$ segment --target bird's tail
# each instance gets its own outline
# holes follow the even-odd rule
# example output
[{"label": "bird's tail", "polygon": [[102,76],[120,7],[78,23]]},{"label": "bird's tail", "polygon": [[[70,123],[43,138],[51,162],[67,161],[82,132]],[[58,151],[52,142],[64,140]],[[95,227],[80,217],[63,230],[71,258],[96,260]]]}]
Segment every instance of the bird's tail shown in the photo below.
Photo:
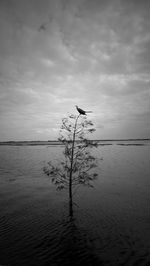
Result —
[{"label": "bird's tail", "polygon": [[92,111],[84,111],[87,113],[92,113]]}]

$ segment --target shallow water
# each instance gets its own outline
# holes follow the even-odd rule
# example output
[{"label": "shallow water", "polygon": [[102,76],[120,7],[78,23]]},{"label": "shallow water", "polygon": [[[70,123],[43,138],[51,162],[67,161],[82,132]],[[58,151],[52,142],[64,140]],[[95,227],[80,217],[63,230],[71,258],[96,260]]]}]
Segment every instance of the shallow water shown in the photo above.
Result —
[{"label": "shallow water", "polygon": [[56,146],[0,146],[0,261],[0,265],[20,266],[33,265],[150,265],[150,214],[149,210],[150,202],[150,166],[149,168],[150,147],[146,141],[143,145],[116,145],[99,146],[95,153],[99,163],[97,168],[98,176],[98,180],[94,182],[94,188],[90,188],[80,187],[74,197],[74,214],[73,219],[69,219],[68,200],[68,196],[67,191],[57,191],[48,178],[42,171],[42,168],[48,160],[57,161],[61,156],[62,147]]}]

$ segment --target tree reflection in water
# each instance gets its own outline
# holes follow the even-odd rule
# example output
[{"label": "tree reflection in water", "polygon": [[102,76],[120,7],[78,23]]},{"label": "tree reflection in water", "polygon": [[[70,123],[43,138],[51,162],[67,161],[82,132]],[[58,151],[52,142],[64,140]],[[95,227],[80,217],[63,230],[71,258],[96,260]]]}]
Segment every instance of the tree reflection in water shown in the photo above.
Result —
[{"label": "tree reflection in water", "polygon": [[54,262],[55,260],[56,265],[93,265],[98,266],[103,265],[101,260],[97,255],[95,251],[89,236],[88,232],[80,227],[81,226],[76,225],[76,221],[74,217],[70,217],[67,223],[66,221],[63,226],[65,227],[61,239],[60,237],[59,248],[60,248],[59,257],[57,254],[53,259]]},{"label": "tree reflection in water", "polygon": [[59,253],[59,261],[60,265],[101,265],[101,263],[95,254],[92,246],[89,240],[89,234],[76,225],[73,209],[74,203],[73,198],[77,190],[81,185],[84,186],[93,187],[93,182],[97,177],[97,173],[94,171],[97,165],[97,160],[91,153],[91,148],[97,148],[98,145],[96,141],[89,140],[86,135],[95,132],[92,121],[88,120],[86,116],[78,115],[79,116],[71,115],[67,118],[63,118],[60,133],[59,140],[64,146],[63,156],[63,160],[55,165],[50,161],[43,169],[45,174],[51,177],[51,182],[57,186],[57,190],[67,189],[68,194],[69,198],[69,216],[67,222],[62,222],[63,229],[63,233],[59,243],[61,247],[61,254]]}]

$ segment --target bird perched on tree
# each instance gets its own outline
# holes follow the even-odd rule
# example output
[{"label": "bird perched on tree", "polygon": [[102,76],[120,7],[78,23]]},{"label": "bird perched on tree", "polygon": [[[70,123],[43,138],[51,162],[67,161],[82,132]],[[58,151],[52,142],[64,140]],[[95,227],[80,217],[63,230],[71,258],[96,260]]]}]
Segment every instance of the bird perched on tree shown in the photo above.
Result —
[{"label": "bird perched on tree", "polygon": [[92,113],[92,111],[85,111],[80,108],[76,105],[76,108],[79,113],[79,114],[84,115],[86,115],[86,113]]}]

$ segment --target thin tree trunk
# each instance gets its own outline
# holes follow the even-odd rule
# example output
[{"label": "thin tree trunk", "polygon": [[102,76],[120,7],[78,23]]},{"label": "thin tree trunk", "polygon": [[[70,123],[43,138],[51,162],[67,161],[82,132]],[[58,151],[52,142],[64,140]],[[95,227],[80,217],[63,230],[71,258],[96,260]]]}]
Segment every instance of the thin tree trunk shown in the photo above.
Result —
[{"label": "thin tree trunk", "polygon": [[80,115],[79,114],[75,122],[73,137],[72,147],[71,158],[70,174],[69,179],[69,215],[72,216],[73,216],[72,200],[72,173],[73,169],[74,153],[74,146],[75,142],[76,130],[77,122]]}]

